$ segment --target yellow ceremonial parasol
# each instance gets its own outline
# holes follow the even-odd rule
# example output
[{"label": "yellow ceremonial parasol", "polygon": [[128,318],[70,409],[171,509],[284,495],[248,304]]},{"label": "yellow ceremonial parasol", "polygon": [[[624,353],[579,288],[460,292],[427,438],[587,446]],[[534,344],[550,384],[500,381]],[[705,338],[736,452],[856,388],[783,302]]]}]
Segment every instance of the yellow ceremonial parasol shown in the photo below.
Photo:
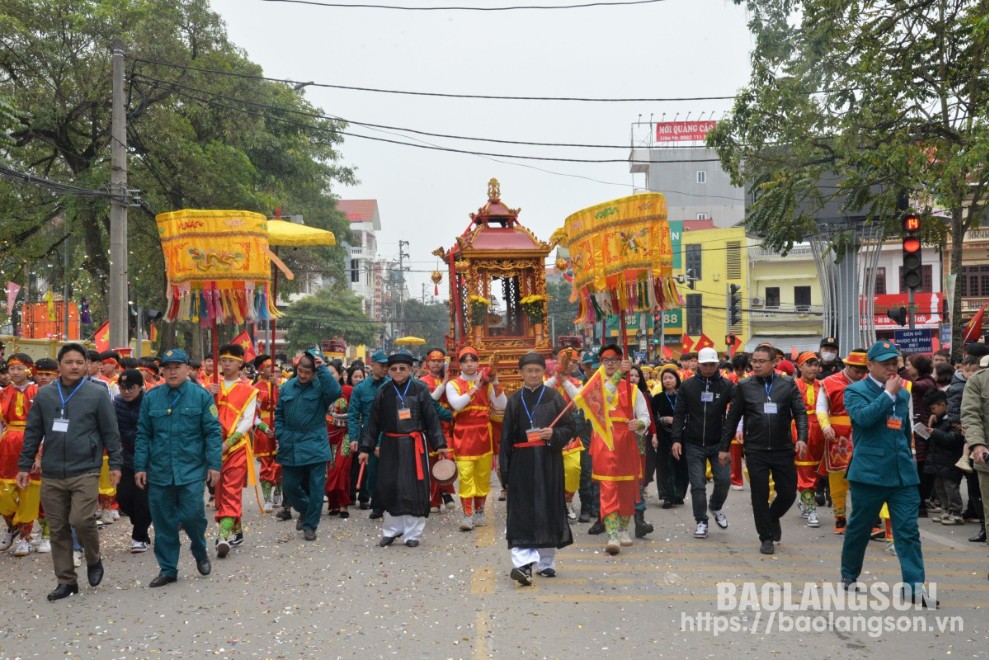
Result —
[{"label": "yellow ceremonial parasol", "polygon": [[425,339],[413,336],[406,336],[395,339],[394,343],[402,345],[422,345],[426,343]]},{"label": "yellow ceremonial parasol", "polygon": [[268,242],[271,246],[284,246],[293,247],[323,245],[331,246],[336,245],[335,235],[330,231],[316,228],[277,218],[267,220]]}]

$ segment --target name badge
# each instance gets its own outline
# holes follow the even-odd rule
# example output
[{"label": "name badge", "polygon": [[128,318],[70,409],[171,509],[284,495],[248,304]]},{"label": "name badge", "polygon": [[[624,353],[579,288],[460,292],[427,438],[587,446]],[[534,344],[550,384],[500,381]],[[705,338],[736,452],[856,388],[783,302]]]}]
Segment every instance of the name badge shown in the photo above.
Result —
[{"label": "name badge", "polygon": [[69,420],[62,418],[58,418],[53,420],[52,431],[60,433],[67,433],[69,426]]},{"label": "name badge", "polygon": [[900,431],[898,430],[902,430],[902,420],[895,416],[890,416],[887,420],[887,427],[890,429]]},{"label": "name badge", "polygon": [[774,402],[764,402],[764,414],[777,414],[778,410],[777,409],[777,404]]},{"label": "name badge", "polygon": [[411,420],[411,410],[407,407],[400,407],[398,410],[398,416],[399,420]]},{"label": "name badge", "polygon": [[714,393],[709,391],[701,392],[701,396],[700,398],[701,402],[708,403],[714,401]]},{"label": "name badge", "polygon": [[540,429],[536,428],[529,428],[526,433],[526,437],[528,442],[535,442],[541,440],[540,433]]}]

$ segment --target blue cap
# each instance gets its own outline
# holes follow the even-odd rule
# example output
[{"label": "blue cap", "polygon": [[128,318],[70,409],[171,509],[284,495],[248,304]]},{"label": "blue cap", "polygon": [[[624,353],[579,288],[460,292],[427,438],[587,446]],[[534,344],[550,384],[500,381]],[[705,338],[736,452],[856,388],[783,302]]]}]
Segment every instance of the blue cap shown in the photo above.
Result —
[{"label": "blue cap", "polygon": [[189,364],[189,358],[186,352],[181,349],[170,349],[161,355],[160,364],[165,365],[171,363]]},{"label": "blue cap", "polygon": [[371,362],[382,364],[388,364],[388,354],[384,351],[379,350],[373,353],[370,359]]},{"label": "blue cap", "polygon": [[899,356],[899,349],[895,344],[889,341],[877,341],[869,348],[867,356],[868,360],[873,361],[882,362]]},{"label": "blue cap", "polygon": [[597,355],[589,351],[588,351],[583,358],[582,363],[589,365],[594,365],[600,363]]}]

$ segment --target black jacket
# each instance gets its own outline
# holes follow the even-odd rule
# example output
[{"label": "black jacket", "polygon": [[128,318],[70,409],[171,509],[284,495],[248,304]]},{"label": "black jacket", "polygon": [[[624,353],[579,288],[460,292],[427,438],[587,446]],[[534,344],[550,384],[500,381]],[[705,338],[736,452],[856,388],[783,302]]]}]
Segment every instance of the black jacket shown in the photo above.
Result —
[{"label": "black jacket", "polygon": [[116,414],[122,450],[123,466],[132,469],[134,465],[134,454],[137,432],[138,420],[144,393],[143,388],[137,398],[130,402],[126,401],[119,395],[113,399],[114,409]]},{"label": "black jacket", "polygon": [[[744,418],[744,434],[743,445],[746,451],[795,450],[791,433],[791,422],[796,422],[798,440],[808,441],[808,421],[805,406],[795,381],[788,376],[776,375],[765,380],[754,376],[740,381],[735,389],[721,442],[721,451],[727,452],[739,421]],[[768,401],[776,404],[777,414],[765,413],[765,405]]]},{"label": "black jacket", "polygon": [[[967,379],[962,375],[960,371],[956,371],[946,392],[948,399],[948,407],[946,415],[946,419],[949,424],[960,423],[961,417],[961,402]],[[928,420],[918,420],[926,423]]]},{"label": "black jacket", "polygon": [[960,480],[963,475],[961,471],[955,467],[955,463],[961,458],[965,444],[965,439],[960,432],[948,419],[947,414],[938,419],[932,428],[928,442],[928,451],[923,471],[927,474],[933,474],[956,481]]},{"label": "black jacket", "polygon": [[[683,443],[684,441],[703,446],[717,446],[722,438],[727,408],[732,398],[732,393],[735,385],[719,374],[709,379],[698,374],[684,381],[678,392],[671,435],[673,443]],[[702,401],[703,392],[711,392],[712,400],[708,402]]]}]

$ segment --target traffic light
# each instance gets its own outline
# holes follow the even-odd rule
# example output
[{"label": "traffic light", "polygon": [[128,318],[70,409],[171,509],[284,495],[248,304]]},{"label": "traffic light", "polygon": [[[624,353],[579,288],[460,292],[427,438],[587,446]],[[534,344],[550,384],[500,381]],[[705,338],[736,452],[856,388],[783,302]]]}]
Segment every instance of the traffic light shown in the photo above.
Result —
[{"label": "traffic light", "polygon": [[658,326],[661,324],[662,318],[662,312],[658,311],[657,311],[653,313],[654,326]]},{"label": "traffic light", "polygon": [[903,250],[903,282],[905,287],[910,290],[915,290],[921,287],[923,280],[920,231],[920,218],[913,214],[907,214],[903,220],[903,228],[904,234],[902,246]]},{"label": "traffic light", "polygon": [[728,304],[727,309],[729,326],[733,326],[741,322],[742,308],[741,309],[742,298],[740,285],[730,284],[729,287]]},{"label": "traffic light", "polygon": [[907,319],[907,309],[901,306],[897,309],[892,308],[888,308],[886,315],[898,325],[902,326],[906,326],[908,322]]}]

